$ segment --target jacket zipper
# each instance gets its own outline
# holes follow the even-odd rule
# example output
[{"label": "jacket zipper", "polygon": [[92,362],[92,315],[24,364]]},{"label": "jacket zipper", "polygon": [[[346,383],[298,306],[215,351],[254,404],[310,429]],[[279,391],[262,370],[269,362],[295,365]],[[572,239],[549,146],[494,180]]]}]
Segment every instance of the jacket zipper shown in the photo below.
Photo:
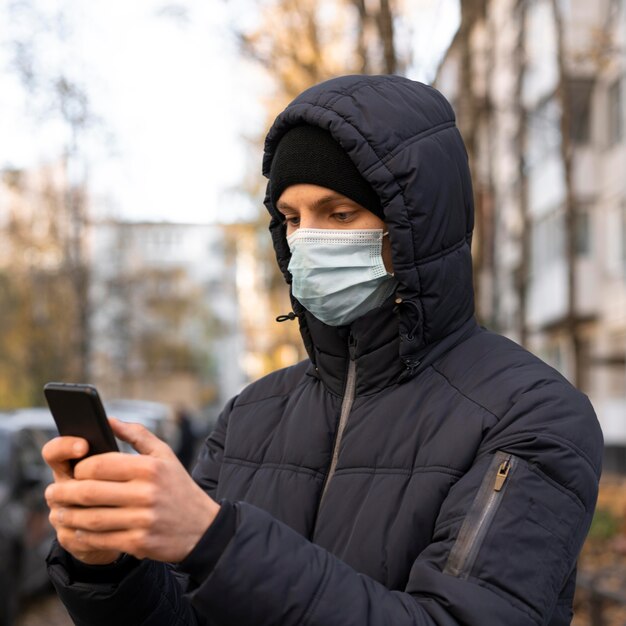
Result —
[{"label": "jacket zipper", "polygon": [[333,477],[336,469],[343,435],[354,400],[356,388],[356,365],[355,354],[356,346],[351,334],[349,340],[349,353],[350,357],[340,416],[333,446],[331,461],[324,483],[317,511],[316,521],[331,480]]},{"label": "jacket zipper", "polygon": [[517,464],[517,458],[510,454],[499,451],[495,454],[478,492],[466,516],[443,572],[461,578],[467,578],[470,574],[485,536],[490,527],[507,487],[509,479]]}]

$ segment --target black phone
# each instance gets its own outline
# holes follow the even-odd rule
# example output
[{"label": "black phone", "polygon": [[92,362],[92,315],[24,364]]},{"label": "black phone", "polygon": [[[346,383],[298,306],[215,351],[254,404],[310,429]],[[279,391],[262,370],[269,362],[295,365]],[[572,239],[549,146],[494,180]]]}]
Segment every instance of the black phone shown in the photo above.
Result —
[{"label": "black phone", "polygon": [[[93,385],[49,382],[44,387],[44,393],[59,432],[63,436],[77,436],[86,439],[89,444],[89,451],[85,456],[114,451],[119,451],[116,440],[107,418],[99,393]],[[71,463],[72,467],[77,461]]]}]

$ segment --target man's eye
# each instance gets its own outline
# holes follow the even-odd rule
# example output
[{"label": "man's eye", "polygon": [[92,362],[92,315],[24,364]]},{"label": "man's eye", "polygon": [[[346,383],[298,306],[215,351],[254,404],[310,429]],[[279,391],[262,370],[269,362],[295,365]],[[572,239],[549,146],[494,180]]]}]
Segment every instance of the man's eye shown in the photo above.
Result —
[{"label": "man's eye", "polygon": [[295,226],[299,225],[300,220],[300,216],[285,216],[284,224],[288,225]]},{"label": "man's eye", "polygon": [[349,212],[337,212],[333,214],[333,216],[337,221],[344,222],[349,220],[353,213]]}]

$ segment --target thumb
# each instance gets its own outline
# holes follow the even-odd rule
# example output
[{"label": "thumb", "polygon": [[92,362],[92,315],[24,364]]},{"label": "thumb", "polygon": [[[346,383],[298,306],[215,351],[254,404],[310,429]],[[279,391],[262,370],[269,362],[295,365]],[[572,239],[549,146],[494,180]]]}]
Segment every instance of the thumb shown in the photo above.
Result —
[{"label": "thumb", "polygon": [[114,418],[108,418],[115,436],[129,444],[138,452],[143,455],[153,456],[159,458],[167,458],[173,455],[171,448],[141,424],[124,422]]}]

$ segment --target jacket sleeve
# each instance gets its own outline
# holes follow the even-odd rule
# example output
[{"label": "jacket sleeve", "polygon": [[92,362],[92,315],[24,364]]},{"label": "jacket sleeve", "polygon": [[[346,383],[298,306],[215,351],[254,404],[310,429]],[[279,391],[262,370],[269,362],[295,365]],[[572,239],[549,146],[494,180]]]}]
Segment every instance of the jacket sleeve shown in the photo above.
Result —
[{"label": "jacket sleeve", "polygon": [[593,411],[582,393],[573,397],[563,385],[567,399],[534,392],[525,393],[488,434],[472,468],[452,487],[440,512],[431,544],[415,559],[406,589],[395,592],[361,574],[259,509],[244,503],[238,503],[236,533],[211,572],[188,571],[201,582],[189,597],[197,615],[218,626],[452,626],[569,624],[576,559],[588,530],[596,500],[603,440]]},{"label": "jacket sleeve", "polygon": [[[185,593],[193,588],[193,583],[185,573],[174,566],[145,559],[139,562],[135,559],[125,560],[118,565],[103,568],[75,566],[69,554],[55,542],[47,559],[49,576],[60,598],[77,626],[194,626],[204,623],[199,621]],[[209,495],[213,495],[217,484],[225,440],[228,418],[235,398],[224,409],[212,434],[207,438],[193,474],[195,479]],[[204,553],[206,569],[221,555],[222,550],[216,551],[216,545],[226,546],[233,534],[229,527],[233,508],[228,504],[222,516],[224,523],[218,524],[217,518],[205,535],[214,551],[210,554]]]},{"label": "jacket sleeve", "polygon": [[68,553],[55,543],[47,561],[49,574],[58,595],[76,626],[102,626],[114,624],[122,626],[159,625],[197,626],[199,623],[183,594],[178,582],[169,565],[148,560],[142,561],[118,580],[112,575],[109,581],[80,580],[74,579]]}]

